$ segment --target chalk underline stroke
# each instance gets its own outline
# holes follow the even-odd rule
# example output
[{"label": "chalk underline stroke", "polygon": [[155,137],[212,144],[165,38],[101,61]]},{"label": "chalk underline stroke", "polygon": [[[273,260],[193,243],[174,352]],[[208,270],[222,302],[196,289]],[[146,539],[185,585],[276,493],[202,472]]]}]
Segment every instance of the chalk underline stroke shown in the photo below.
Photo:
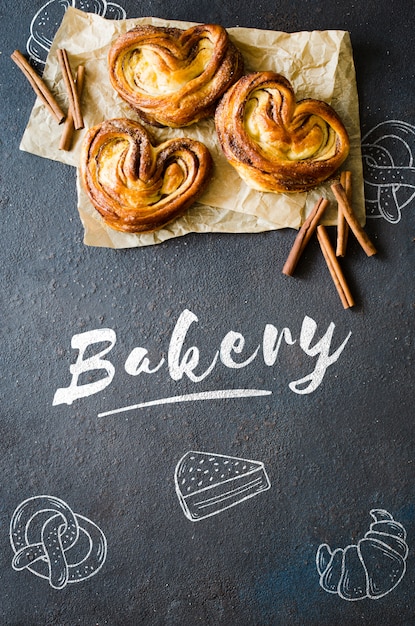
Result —
[{"label": "chalk underline stroke", "polygon": [[208,391],[168,397],[144,402],[99,413],[97,417],[105,417],[120,413],[148,407],[167,404],[196,401],[212,400],[221,399],[219,400],[237,398],[264,396],[273,394],[270,390],[256,389],[224,389],[220,390]]}]

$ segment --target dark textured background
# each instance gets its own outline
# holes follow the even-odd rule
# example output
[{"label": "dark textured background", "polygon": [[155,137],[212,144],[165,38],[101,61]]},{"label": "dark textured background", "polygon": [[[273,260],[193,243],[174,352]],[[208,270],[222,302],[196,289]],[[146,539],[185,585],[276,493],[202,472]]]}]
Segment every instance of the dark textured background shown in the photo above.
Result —
[{"label": "dark textured background", "polygon": [[[283,626],[394,625],[415,623],[415,540],[413,347],[414,343],[414,201],[404,208],[399,222],[368,218],[366,229],[380,253],[368,260],[352,238],[345,269],[358,306],[344,312],[315,241],[309,246],[294,280],[283,276],[280,271],[293,240],[293,231],[280,231],[256,235],[191,235],[152,247],[121,251],[85,247],[76,207],[75,172],[69,167],[19,151],[19,142],[35,101],[31,89],[9,58],[14,48],[24,50],[33,16],[44,1],[1,0],[0,8],[1,168],[0,173],[2,310],[0,484],[0,622],[6,626],[65,625]],[[166,18],[281,30],[343,29],[351,32],[360,101],[362,136],[385,119],[415,124],[413,1],[306,1],[121,1],[129,17],[151,15]],[[194,339],[207,360],[228,330],[242,331],[250,347],[256,345],[266,323],[289,327],[296,336],[305,314],[315,319],[322,334],[332,320],[336,325],[334,346],[352,330],[348,346],[313,394],[302,396],[290,392],[287,382],[303,374],[288,347],[272,369],[257,363],[236,372],[217,367],[205,384],[208,389],[238,386],[273,389],[272,397],[161,406],[104,418],[96,414],[118,406],[197,390],[194,385],[169,381],[166,372],[135,379],[122,372],[125,358],[134,345],[147,347],[155,359],[166,352],[173,325],[186,307],[200,317]],[[13,571],[8,527],[14,510],[24,499],[43,494],[55,495],[101,527],[109,544],[105,566],[94,578],[58,591],[29,572]],[[368,530],[370,508],[386,508],[406,527],[410,550],[405,577],[397,588],[382,599],[347,602],[320,589],[314,559],[320,542],[341,547],[357,541]],[[178,459],[191,448],[264,461],[272,489],[206,521],[194,525],[183,517],[174,489],[173,472]],[[116,377],[107,391],[69,406],[51,406],[55,389],[70,384],[69,365],[73,360],[72,335],[100,327],[114,328],[118,341],[110,356],[116,368]]]}]

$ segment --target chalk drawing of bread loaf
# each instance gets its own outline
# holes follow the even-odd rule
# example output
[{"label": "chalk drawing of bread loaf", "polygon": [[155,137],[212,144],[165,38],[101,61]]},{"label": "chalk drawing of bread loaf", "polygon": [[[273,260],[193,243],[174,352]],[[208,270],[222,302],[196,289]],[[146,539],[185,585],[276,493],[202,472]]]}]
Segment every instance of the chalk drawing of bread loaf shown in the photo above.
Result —
[{"label": "chalk drawing of bread loaf", "polygon": [[26,47],[32,64],[40,73],[43,71],[48,53],[55,35],[68,8],[72,7],[88,13],[93,13],[108,19],[126,19],[126,11],[117,3],[106,0],[48,0],[44,4],[36,13],[33,18],[30,27],[30,35],[27,41]]},{"label": "chalk drawing of bread loaf", "polygon": [[327,544],[320,545],[316,555],[316,563],[318,572],[320,576],[320,585],[327,592],[337,594],[345,600],[376,599],[383,597],[394,589],[402,579],[406,570],[406,560],[408,553],[408,547],[406,541],[406,530],[388,511],[381,509],[374,509],[369,512],[374,521],[370,524],[370,529],[356,545],[348,545],[345,549],[337,548],[333,552]]},{"label": "chalk drawing of bread loaf", "polygon": [[189,451],[181,458],[176,467],[175,474],[175,485],[178,498],[186,517],[193,522],[209,517],[238,504],[270,488],[270,482],[262,462],[210,453],[195,451]]}]

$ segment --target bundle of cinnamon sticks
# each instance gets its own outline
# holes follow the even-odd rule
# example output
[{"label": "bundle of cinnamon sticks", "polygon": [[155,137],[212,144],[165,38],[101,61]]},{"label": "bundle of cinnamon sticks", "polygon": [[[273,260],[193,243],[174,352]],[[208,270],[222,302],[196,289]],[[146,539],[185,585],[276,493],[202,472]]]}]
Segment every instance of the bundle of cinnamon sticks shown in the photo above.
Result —
[{"label": "bundle of cinnamon sticks", "polygon": [[354,307],[355,303],[349,288],[338,259],[345,256],[349,232],[353,233],[368,257],[376,254],[377,250],[355,216],[351,204],[352,200],[351,171],[343,171],[340,176],[340,180],[330,185],[338,205],[338,217],[336,251],[332,245],[326,229],[320,222],[323,215],[329,204],[328,200],[324,198],[319,199],[308,217],[303,224],[298,233],[282,271],[286,276],[292,276],[299,260],[312,235],[316,232],[320,247],[344,308]]},{"label": "bundle of cinnamon sticks", "polygon": [[57,54],[62,73],[69,102],[68,111],[66,115],[62,110],[56,99],[44,81],[37,73],[20,51],[16,50],[12,53],[11,58],[23,73],[29,82],[36,94],[47,108],[58,124],[64,123],[59,149],[67,151],[71,149],[74,131],[82,129],[84,125],[81,107],[81,98],[85,74],[85,68],[81,64],[77,69],[75,78],[73,77],[68,55],[66,49],[58,49]]}]

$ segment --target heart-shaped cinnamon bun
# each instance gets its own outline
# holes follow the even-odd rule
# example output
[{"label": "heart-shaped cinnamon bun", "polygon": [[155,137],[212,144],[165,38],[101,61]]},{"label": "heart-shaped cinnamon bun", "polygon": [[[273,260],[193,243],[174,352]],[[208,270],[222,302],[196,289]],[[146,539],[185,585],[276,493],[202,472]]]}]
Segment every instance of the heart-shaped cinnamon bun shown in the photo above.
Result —
[{"label": "heart-shaped cinnamon bun", "polygon": [[202,193],[208,183],[212,167],[211,155],[204,144],[189,138],[176,138],[154,146],[146,129],[140,123],[125,119],[112,119],[104,122],[90,129],[85,136],[81,156],[80,173],[87,193],[95,209],[100,213],[106,224],[116,230],[133,233],[151,232],[162,227],[185,212]]},{"label": "heart-shaped cinnamon bun", "polygon": [[206,24],[195,26],[185,30],[147,25],[138,26],[119,37],[112,45],[108,54],[109,76],[112,85],[122,98],[132,106],[143,120],[156,126],[182,127],[213,115],[218,100],[226,90],[231,85],[243,74],[243,59],[240,52],[229,39],[227,31],[219,25]]},{"label": "heart-shaped cinnamon bun", "polygon": [[347,132],[338,114],[325,102],[313,99],[305,99],[296,103],[293,87],[286,78],[274,72],[259,72],[244,76],[226,92],[218,106],[215,116],[217,134],[225,156],[236,169],[243,180],[251,187],[257,190],[276,192],[299,192],[306,191],[329,179],[346,159],[349,151],[349,140]]}]

